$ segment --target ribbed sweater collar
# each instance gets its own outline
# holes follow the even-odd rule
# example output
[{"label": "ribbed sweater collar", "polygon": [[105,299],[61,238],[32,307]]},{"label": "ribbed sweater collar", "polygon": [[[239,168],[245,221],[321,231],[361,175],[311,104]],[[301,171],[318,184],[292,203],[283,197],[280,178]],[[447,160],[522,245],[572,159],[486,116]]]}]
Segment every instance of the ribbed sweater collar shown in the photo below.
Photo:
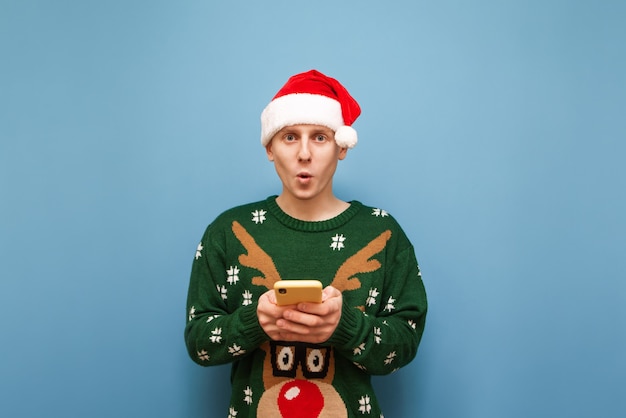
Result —
[{"label": "ribbed sweater collar", "polygon": [[276,202],[277,195],[267,197],[266,201],[269,212],[279,220],[282,224],[291,229],[307,232],[321,232],[335,229],[346,223],[358,213],[363,205],[358,201],[350,201],[350,206],[340,214],[333,218],[321,221],[303,221],[290,216],[282,210]]}]

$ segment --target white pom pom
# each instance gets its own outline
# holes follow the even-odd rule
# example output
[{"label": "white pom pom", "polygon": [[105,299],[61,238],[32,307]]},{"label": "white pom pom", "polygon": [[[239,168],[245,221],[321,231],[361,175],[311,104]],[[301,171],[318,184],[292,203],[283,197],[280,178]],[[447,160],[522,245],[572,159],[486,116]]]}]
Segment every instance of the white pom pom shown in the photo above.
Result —
[{"label": "white pom pom", "polygon": [[335,133],[335,140],[338,145],[343,148],[353,148],[357,144],[358,140],[357,134],[356,130],[349,126],[344,125],[338,128]]}]

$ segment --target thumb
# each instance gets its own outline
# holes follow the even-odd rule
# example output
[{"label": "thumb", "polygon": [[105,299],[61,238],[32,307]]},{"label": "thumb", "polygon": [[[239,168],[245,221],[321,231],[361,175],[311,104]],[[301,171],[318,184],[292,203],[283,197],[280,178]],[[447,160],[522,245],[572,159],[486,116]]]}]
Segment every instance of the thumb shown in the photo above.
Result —
[{"label": "thumb", "polygon": [[327,286],[327,287],[323,289],[322,297],[322,301],[324,301],[332,297],[336,297],[341,295],[341,292],[337,289],[332,286]]}]

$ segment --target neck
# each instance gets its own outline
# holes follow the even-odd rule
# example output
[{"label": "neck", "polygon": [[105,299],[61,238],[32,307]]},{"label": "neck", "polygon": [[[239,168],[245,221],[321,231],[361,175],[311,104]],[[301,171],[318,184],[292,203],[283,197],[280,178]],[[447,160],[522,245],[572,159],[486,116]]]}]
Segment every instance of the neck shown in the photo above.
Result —
[{"label": "neck", "polygon": [[320,196],[312,199],[299,199],[284,193],[277,197],[276,202],[283,211],[292,217],[304,221],[324,221],[335,217],[347,209],[350,205],[346,202],[332,195],[324,198]]}]

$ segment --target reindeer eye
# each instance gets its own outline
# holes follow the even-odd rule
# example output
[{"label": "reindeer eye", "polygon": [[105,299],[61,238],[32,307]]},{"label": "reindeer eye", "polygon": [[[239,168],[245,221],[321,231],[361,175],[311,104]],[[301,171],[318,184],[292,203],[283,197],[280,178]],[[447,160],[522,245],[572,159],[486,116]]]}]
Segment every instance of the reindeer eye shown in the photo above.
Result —
[{"label": "reindeer eye", "polygon": [[327,347],[313,346],[306,347],[305,359],[303,359],[303,374],[306,379],[322,379],[326,377],[328,373],[330,364],[331,348]]},{"label": "reindeer eye", "polygon": [[289,371],[293,369],[294,365],[295,355],[292,347],[282,347],[278,353],[276,359],[276,364],[278,369],[282,371]]},{"label": "reindeer eye", "polygon": [[311,372],[318,373],[324,369],[325,363],[325,359],[323,353],[318,349],[313,349],[307,353],[307,369]]},{"label": "reindeer eye", "polygon": [[270,352],[273,375],[276,376],[294,378],[296,377],[298,367],[297,350],[296,346],[292,343],[270,341]]}]

